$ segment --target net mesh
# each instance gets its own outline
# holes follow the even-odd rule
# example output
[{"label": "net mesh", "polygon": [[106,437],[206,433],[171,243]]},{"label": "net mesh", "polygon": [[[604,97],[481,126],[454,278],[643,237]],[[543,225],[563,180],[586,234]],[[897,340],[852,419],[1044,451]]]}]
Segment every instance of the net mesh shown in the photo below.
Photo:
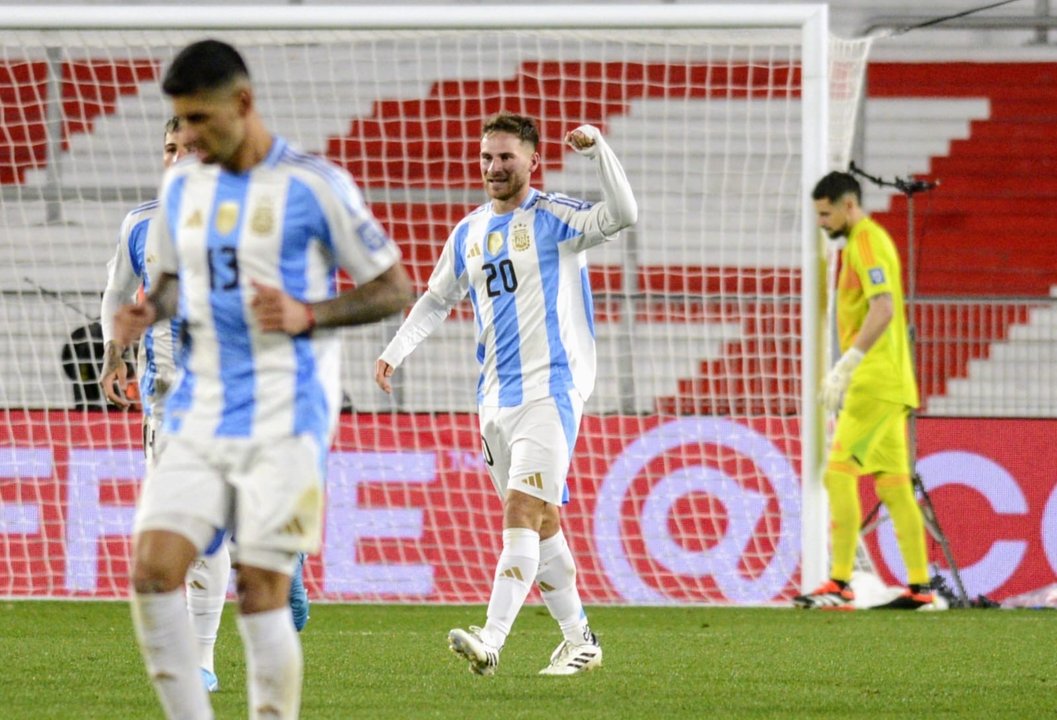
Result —
[{"label": "net mesh", "polygon": [[[351,170],[375,213],[398,243],[420,292],[452,226],[482,200],[476,160],[482,118],[504,108],[540,119],[543,165],[535,186],[598,200],[594,168],[561,146],[564,133],[584,122],[600,126],[625,167],[641,208],[638,226],[590,256],[599,360],[598,384],[586,410],[569,477],[573,500],[562,513],[586,602],[772,602],[787,598],[797,588],[800,546],[800,374],[801,175],[800,33],[795,31],[454,32],[448,31],[210,33],[236,44],[248,60],[261,112],[272,131]],[[121,219],[136,203],[153,198],[160,179],[162,132],[168,108],[158,86],[163,67],[198,32],[7,32],[0,42],[0,333],[0,596],[126,596],[129,530],[142,469],[138,414],[105,410],[97,388],[99,300]],[[501,511],[480,455],[474,392],[477,372],[472,315],[467,302],[407,360],[391,398],[372,385],[373,362],[401,320],[345,331],[343,385],[347,398],[327,477],[325,549],[308,563],[307,582],[313,597],[338,600],[485,601],[500,548]],[[831,128],[845,132],[853,115],[833,113]],[[853,108],[858,87],[840,95]]]}]

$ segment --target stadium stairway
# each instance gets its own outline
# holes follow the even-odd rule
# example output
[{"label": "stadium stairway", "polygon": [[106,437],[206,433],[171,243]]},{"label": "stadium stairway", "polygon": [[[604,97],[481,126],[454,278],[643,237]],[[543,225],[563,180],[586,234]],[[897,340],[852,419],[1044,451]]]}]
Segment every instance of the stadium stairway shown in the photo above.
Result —
[{"label": "stadium stairway", "polygon": [[[995,378],[1017,378],[1016,364],[998,363],[1001,369],[983,370],[993,352],[1001,354],[1022,328],[1038,320],[1029,303],[992,302],[991,297],[1047,298],[1057,281],[1057,254],[1053,251],[1057,230],[1057,183],[1050,176],[1057,165],[1057,69],[1054,63],[947,63],[936,65],[882,63],[869,66],[869,98],[940,97],[951,99],[986,96],[990,105],[989,118],[972,120],[969,137],[952,141],[949,153],[931,158],[927,172],[918,177],[940,181],[938,189],[915,198],[916,291],[923,301],[913,311],[918,333],[917,364],[928,411],[948,414],[974,411],[966,398],[978,397],[976,411],[1024,413],[1030,411],[1057,414],[1057,404],[1029,398],[1015,410],[982,399],[1002,390]],[[907,200],[896,194],[887,213],[876,213],[877,219],[890,229],[906,259]],[[1053,373],[1046,360],[1053,348],[1036,350],[1036,373]],[[935,296],[980,297],[979,301],[944,307]],[[945,399],[949,386],[956,398]]]},{"label": "stadium stairway", "polygon": [[[962,376],[948,376],[945,395],[930,398],[929,413],[937,415],[973,415],[984,411],[990,416],[1023,417],[1057,417],[1057,302],[1046,306],[991,307],[991,314],[1016,312],[1018,322],[1008,324],[1008,334],[1001,343],[972,342],[971,347],[977,351],[971,358],[965,352],[957,359],[965,364]],[[1057,299],[1057,285],[1050,292]]]},{"label": "stadium stairway", "polygon": [[[502,79],[442,80],[433,84],[427,98],[377,101],[370,115],[353,120],[347,132],[327,142],[326,156],[349,169],[363,184],[373,187],[478,187],[479,175],[473,163],[451,162],[451,158],[476,157],[481,119],[501,110],[526,113],[539,119],[544,166],[547,172],[562,169],[564,153],[562,138],[567,129],[567,117],[602,126],[611,117],[626,113],[632,101],[671,98],[694,99],[752,97],[762,99],[790,92],[792,66],[769,71],[761,67],[648,63],[537,60],[522,63],[514,75]],[[536,181],[545,185],[547,176],[541,172]]]},{"label": "stadium stairway", "polygon": [[[936,80],[949,66],[880,64],[871,67],[871,129],[880,139],[869,167],[877,173],[887,157],[914,152],[908,163],[920,177],[944,168],[951,172],[936,196],[936,208],[922,207],[917,215],[919,295],[1010,293],[1035,295],[1052,280],[1047,250],[1019,236],[1004,253],[998,235],[1009,221],[986,202],[1019,186],[1017,173],[1031,166],[1030,142],[1013,143],[1013,151],[1025,153],[1021,160],[1011,159],[997,140],[1013,131],[1014,137],[1041,138],[1039,123],[1016,115],[1016,107],[1039,114],[1035,104],[1008,91],[1023,66],[988,66],[989,83],[972,83],[981,73],[971,64],[956,65],[953,89]],[[614,64],[564,66],[543,62],[523,65],[515,77],[507,80],[438,82],[425,99],[378,102],[370,117],[354,121],[347,133],[328,142],[328,153],[374,187],[472,187],[477,179],[469,164],[453,174],[446,157],[472,155],[477,118],[505,106],[542,116],[549,178],[577,177],[554,150],[561,130],[546,119],[577,115],[615,130],[652,111],[645,88],[634,83],[606,84],[602,79],[616,72],[628,75],[628,69]],[[720,357],[701,361],[698,375],[680,380],[676,394],[657,398],[661,412],[716,414],[791,414],[799,399],[799,382],[795,374],[799,345],[794,306],[751,302],[752,309],[737,309],[697,320],[734,322],[742,327],[742,336],[725,343]],[[943,314],[914,309],[914,321],[924,342],[917,353],[924,395],[943,394],[949,377],[964,377],[970,361],[986,357],[991,341],[1004,339],[1011,325],[1025,320],[1027,310],[1000,313],[983,303]],[[725,272],[733,276],[743,271],[663,263],[642,265],[635,285],[644,292],[707,294]],[[413,236],[430,223],[423,208],[410,209],[418,217],[406,239],[420,285],[437,249],[436,235],[423,244]],[[905,199],[896,196],[877,217],[894,232],[905,258]],[[604,260],[592,270],[595,290],[619,290],[623,285],[620,268]],[[1021,280],[1038,279],[1013,288],[999,278],[1012,255],[1022,264],[1012,271]],[[1030,66],[1045,89],[1046,66]],[[492,101],[467,107],[467,97],[490,97]],[[547,80],[564,76],[578,79],[572,86]],[[647,76],[655,70],[644,65],[629,75]],[[1021,227],[1040,232],[1046,220]],[[925,227],[933,212],[938,219]],[[645,231],[646,238],[663,234]]]},{"label": "stadium stairway", "polygon": [[[48,92],[48,63],[44,61],[0,61],[0,185],[24,182],[26,170],[44,167],[47,151],[47,126],[46,107]],[[149,59],[124,60],[88,60],[61,63],[62,128],[62,148],[67,150],[71,134],[91,132],[97,116],[115,113],[120,95],[135,94],[140,83],[154,81],[158,72],[158,63]]]},{"label": "stadium stairway", "polygon": [[[1057,255],[1053,250],[1057,213],[1057,129],[1057,63],[945,63],[941,65],[881,63],[869,65],[868,98],[986,97],[990,104],[990,117],[972,121],[970,137],[952,141],[949,154],[933,157],[923,179],[940,180],[939,188],[915,199],[915,234],[917,249],[917,292],[922,295],[986,295],[1046,297],[1051,286],[1057,283]],[[906,199],[897,194],[887,212],[875,214],[878,220],[891,230],[906,258]]]},{"label": "stadium stairway", "polygon": [[[1057,282],[1055,264],[1047,242],[1057,187],[1042,174],[1057,161],[1053,146],[1054,67],[1043,64],[874,64],[870,66],[866,165],[877,174],[888,174],[882,161],[914,152],[905,164],[918,176],[940,178],[942,187],[917,203],[918,295],[976,295],[982,300],[959,313],[937,314],[914,310],[921,338],[934,337],[942,359],[918,352],[925,393],[942,395],[951,379],[965,378],[976,361],[988,360],[991,341],[1005,339],[1014,325],[1026,322],[1029,311],[997,312],[981,297],[994,292],[1041,297]],[[579,188],[577,163],[565,163],[558,140],[564,128],[550,118],[577,116],[618,132],[621,124],[646,122],[661,106],[652,74],[665,71],[664,66],[542,61],[522,64],[504,80],[440,80],[417,98],[378,101],[345,131],[321,135],[321,147],[335,159],[364,158],[351,170],[364,181],[375,209],[404,249],[421,288],[450,226],[470,206],[457,200],[478,183],[474,170],[449,158],[471,156],[479,119],[455,120],[508,106],[542,116],[548,170],[543,183]],[[655,406],[661,412],[723,414],[790,414],[799,400],[797,305],[755,298],[724,307],[667,302],[639,312],[641,322],[693,326],[711,338],[703,348],[680,344],[674,352],[702,353],[668,369],[680,372],[678,386],[665,391],[658,385]],[[145,93],[156,85],[157,65],[149,61],[91,62],[63,65],[64,148],[106,121],[125,94]],[[5,100],[0,133],[0,184],[22,183],[27,174],[39,177],[43,146],[43,63],[0,64],[0,99]],[[747,294],[743,257],[730,253],[728,241],[721,253],[708,250],[721,267],[694,266],[692,258],[659,254],[647,244],[636,284],[645,293],[701,294],[725,289]],[[455,189],[450,205],[376,201],[389,187]],[[623,288],[619,259],[609,251],[592,260],[594,288],[603,291]],[[758,268],[748,282],[798,293],[796,272],[784,267]],[[896,195],[876,214],[903,246],[906,200]],[[726,102],[736,108],[737,99],[715,98],[686,82],[688,118],[701,106]],[[706,243],[729,239],[728,233],[690,221],[682,224]],[[156,130],[129,117],[120,126],[148,140]],[[648,204],[664,200],[642,193],[646,219],[664,214]],[[466,108],[465,99],[484,90],[492,99],[478,107]],[[437,174],[434,159],[444,159],[460,171]],[[109,231],[96,253],[104,260],[113,246]],[[620,315],[599,304],[602,323]],[[669,93],[679,94],[678,78],[666,77]],[[663,227],[641,233],[646,238],[667,236]],[[71,268],[75,288],[82,286],[80,268]],[[144,163],[145,183],[152,184],[154,170]],[[635,172],[656,172],[646,164]],[[27,235],[40,230],[27,224]]]},{"label": "stadium stairway", "polygon": [[[1040,337],[1052,338],[1053,310],[1022,303],[994,303],[989,296],[1046,297],[1057,283],[1057,255],[1053,250],[1057,220],[1057,183],[1049,177],[1057,161],[1057,65],[1042,63],[971,63],[917,64],[871,63],[868,72],[868,121],[873,107],[888,101],[913,106],[919,99],[944,99],[949,111],[960,102],[969,130],[963,138],[953,134],[948,151],[934,154],[916,178],[940,180],[939,188],[915,199],[916,292],[919,299],[910,312],[918,337],[916,360],[925,410],[945,414],[991,412],[991,399],[1008,399],[995,407],[998,414],[1057,415],[1057,398],[1033,396],[1023,388],[1029,366],[1046,379],[1057,376],[1057,351],[1051,343],[1039,346]],[[681,414],[792,414],[799,399],[799,327],[794,314],[774,308],[743,318],[744,340],[728,343],[722,357],[702,364],[697,377],[680,379],[678,395],[658,398],[659,412]],[[883,113],[867,124],[867,167],[873,174],[888,175],[890,160],[876,152],[879,146],[898,153],[936,145],[934,116],[917,116],[918,130],[892,122],[894,116]],[[907,269],[907,199],[898,193],[879,211],[872,213],[893,235]],[[978,297],[980,301],[940,303],[939,296]],[[870,153],[869,137],[881,138]],[[981,114],[980,99],[986,99],[984,118]],[[901,136],[898,150],[890,141]]]}]

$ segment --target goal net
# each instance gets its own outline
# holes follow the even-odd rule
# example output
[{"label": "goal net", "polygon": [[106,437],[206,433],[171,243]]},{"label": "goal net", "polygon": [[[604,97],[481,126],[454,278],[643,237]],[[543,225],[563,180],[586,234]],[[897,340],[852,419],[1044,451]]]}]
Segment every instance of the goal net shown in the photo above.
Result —
[{"label": "goal net", "polygon": [[[820,442],[813,399],[820,362],[820,253],[808,186],[848,151],[865,47],[850,45],[832,58],[841,89],[830,98],[825,6],[653,6],[644,7],[537,9],[533,26],[497,27],[509,11],[483,8],[225,8],[223,26],[191,27],[185,12],[103,18],[90,8],[70,8],[64,26],[19,7],[0,20],[0,99],[0,596],[121,598],[127,594],[130,527],[143,464],[138,413],[105,408],[97,386],[100,358],[99,301],[123,216],[137,204],[154,197],[161,175],[162,138],[169,105],[158,88],[165,66],[184,44],[209,35],[235,43],[248,61],[261,113],[272,131],[349,169],[396,242],[420,292],[453,224],[484,199],[476,164],[482,119],[502,108],[536,116],[543,136],[537,188],[599,200],[593,166],[562,146],[563,133],[585,122],[599,126],[626,168],[641,210],[638,225],[589,256],[599,360],[598,384],[588,403],[568,478],[572,499],[562,513],[586,603],[772,603],[789,599],[825,552],[816,473]],[[314,599],[350,601],[486,602],[500,546],[501,508],[481,459],[475,402],[477,367],[472,313],[466,303],[404,363],[391,398],[372,384],[373,364],[402,318],[345,332],[342,379],[347,401],[328,468],[324,549],[307,566],[306,582]]]}]

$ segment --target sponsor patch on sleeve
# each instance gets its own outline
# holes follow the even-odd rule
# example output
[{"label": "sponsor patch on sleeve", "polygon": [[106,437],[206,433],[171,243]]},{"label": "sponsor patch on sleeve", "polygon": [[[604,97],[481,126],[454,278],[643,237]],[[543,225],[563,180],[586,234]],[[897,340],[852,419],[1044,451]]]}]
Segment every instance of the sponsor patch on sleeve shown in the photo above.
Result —
[{"label": "sponsor patch on sleeve", "polygon": [[386,244],[388,237],[383,229],[376,222],[364,222],[359,227],[357,232],[362,243],[371,251],[376,251],[382,248]]},{"label": "sponsor patch on sleeve", "polygon": [[885,276],[883,268],[870,268],[868,273],[871,283],[876,286],[885,284]]}]

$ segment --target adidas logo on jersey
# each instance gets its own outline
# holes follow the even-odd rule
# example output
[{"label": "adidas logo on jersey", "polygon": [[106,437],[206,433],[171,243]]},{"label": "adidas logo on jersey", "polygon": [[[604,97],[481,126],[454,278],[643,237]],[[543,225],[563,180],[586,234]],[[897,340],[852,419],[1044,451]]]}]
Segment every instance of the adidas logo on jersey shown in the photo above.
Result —
[{"label": "adidas logo on jersey", "polygon": [[279,530],[279,534],[297,535],[299,536],[304,534],[303,526],[298,518],[293,518]]},{"label": "adidas logo on jersey", "polygon": [[482,256],[481,248],[479,244],[474,244],[470,249],[467,254],[467,258],[472,258]]}]

